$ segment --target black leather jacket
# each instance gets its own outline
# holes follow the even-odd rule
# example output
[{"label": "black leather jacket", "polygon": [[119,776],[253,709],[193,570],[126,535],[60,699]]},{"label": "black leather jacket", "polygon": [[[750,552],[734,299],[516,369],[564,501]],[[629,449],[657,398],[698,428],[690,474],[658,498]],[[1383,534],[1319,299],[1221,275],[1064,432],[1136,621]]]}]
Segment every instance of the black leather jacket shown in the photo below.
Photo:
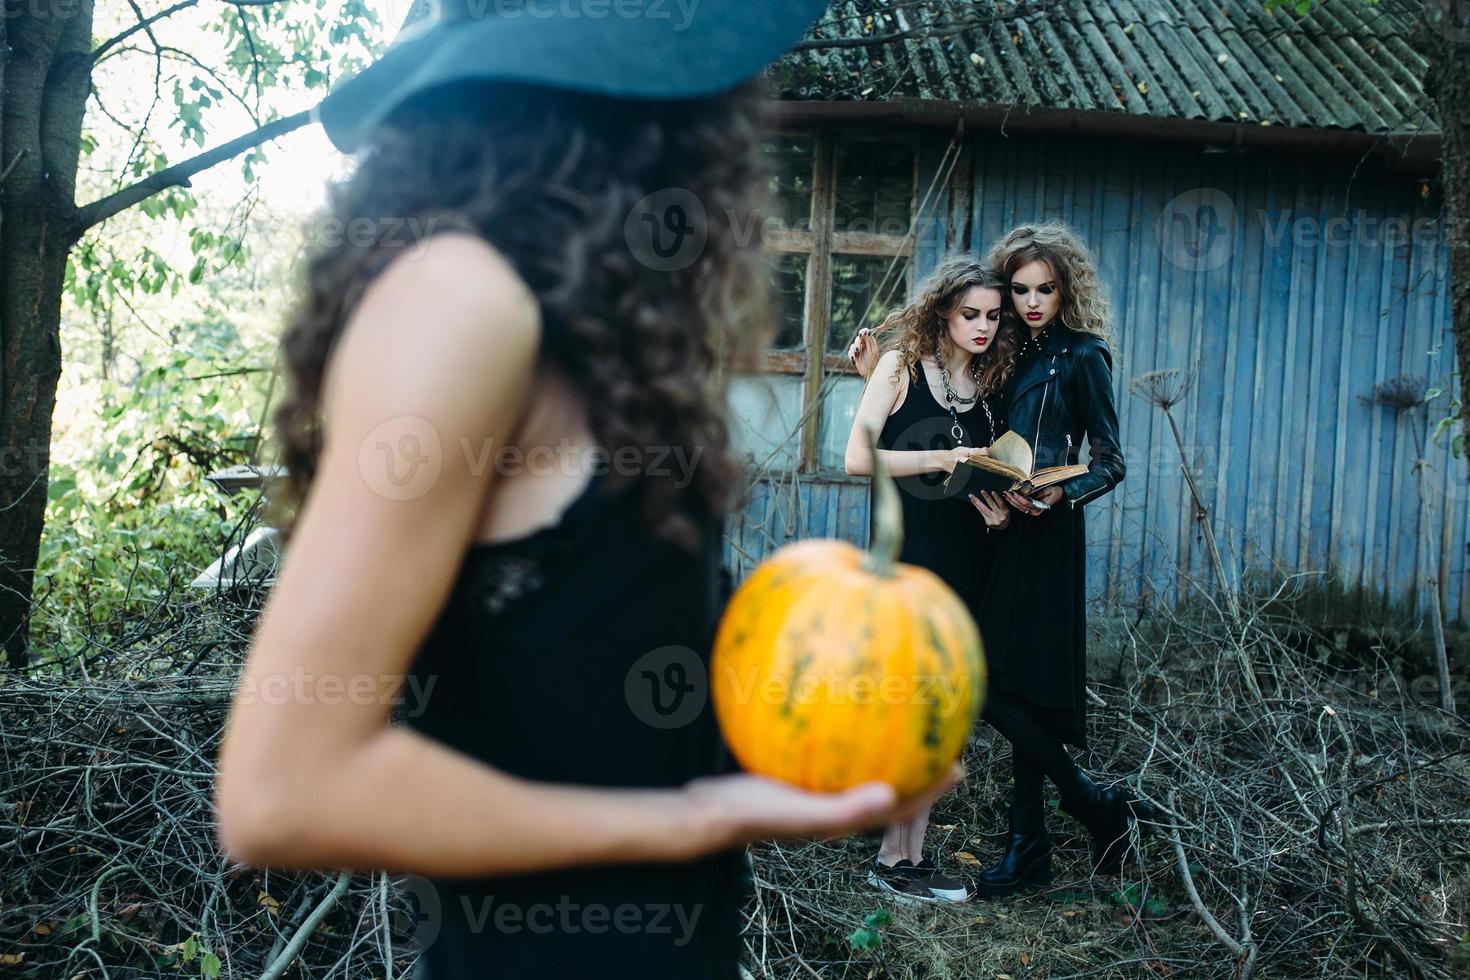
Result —
[{"label": "black leather jacket", "polygon": [[1056,322],[1049,327],[1043,350],[1021,367],[1012,379],[1007,423],[1033,446],[1036,469],[1078,462],[1083,436],[1088,438],[1090,450],[1089,472],[1060,484],[1066,499],[1073,509],[1106,493],[1125,478],[1125,463],[1119,443],[1118,421],[1112,383],[1112,357],[1105,340],[1093,334],[1073,331]]}]

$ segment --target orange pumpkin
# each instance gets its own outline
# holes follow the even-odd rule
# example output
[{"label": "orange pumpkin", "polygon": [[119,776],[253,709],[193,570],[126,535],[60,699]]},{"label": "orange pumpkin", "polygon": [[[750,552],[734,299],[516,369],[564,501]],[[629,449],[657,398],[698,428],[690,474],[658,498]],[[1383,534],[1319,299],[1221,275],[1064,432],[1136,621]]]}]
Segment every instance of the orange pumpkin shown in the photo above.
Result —
[{"label": "orange pumpkin", "polygon": [[902,533],[897,490],[875,453],[877,526],[872,550],[867,553],[841,540],[810,539],[787,545],[759,564],[733,594],[718,628],[711,664],[711,695],[723,736],[742,768],[810,790],[832,792],[874,780],[891,783],[901,798],[923,789],[944,774],[959,755],[985,696],[986,670],[979,632],[963,601],[932,571],[895,561]]}]

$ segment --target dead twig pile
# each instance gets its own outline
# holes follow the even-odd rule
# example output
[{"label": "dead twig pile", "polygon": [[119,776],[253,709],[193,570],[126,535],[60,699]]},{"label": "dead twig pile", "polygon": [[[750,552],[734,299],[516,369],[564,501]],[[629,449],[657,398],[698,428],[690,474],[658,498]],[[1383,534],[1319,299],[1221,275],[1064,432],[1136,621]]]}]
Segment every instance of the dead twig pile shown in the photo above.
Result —
[{"label": "dead twig pile", "polygon": [[[171,619],[178,632],[136,644],[127,652],[104,645],[45,675],[0,674],[0,975],[35,978],[201,976],[244,977],[275,976],[402,977],[412,964],[414,920],[397,888],[385,904],[383,875],[285,874],[234,866],[217,849],[212,802],[215,756],[245,640],[236,610],[206,627],[206,617],[196,608]],[[158,668],[160,660],[175,671],[139,680]]]},{"label": "dead twig pile", "polygon": [[[1269,595],[1238,595],[1235,609],[1205,598],[1185,610],[1156,610],[1119,623],[1107,658],[1115,669],[1092,685],[1090,771],[1132,780],[1167,813],[1119,878],[1091,878],[1084,829],[1052,807],[1051,830],[1071,835],[1050,888],[1013,901],[907,909],[891,906],[862,880],[876,840],[760,848],[746,944],[757,973],[779,976],[950,976],[1143,977],[1466,977],[1470,942],[1470,726],[1440,711],[1432,696],[1416,698],[1385,652],[1348,654],[1291,615],[1293,578]],[[1002,849],[1009,764],[1007,744],[981,723],[968,751],[969,781],[936,807],[928,840],[934,856],[952,872],[974,872]]]},{"label": "dead twig pile", "polygon": [[[1084,831],[1053,808],[1051,824],[1059,843],[1053,886],[1013,901],[904,909],[890,906],[862,880],[874,839],[756,847],[755,886],[746,906],[747,967],[754,976],[1171,977],[1466,977],[1470,907],[1470,731],[1427,698],[1416,698],[1387,652],[1349,655],[1291,614],[1290,581],[1271,595],[1237,595],[1237,614],[1204,598],[1184,609],[1152,609],[1123,620],[1094,613],[1094,624],[1119,624],[1095,638],[1090,771],[1131,780],[1168,813],[1120,878],[1090,878]],[[0,970],[17,977],[292,976],[360,978],[407,975],[421,937],[411,884],[374,875],[282,874],[233,866],[217,851],[211,804],[213,761],[243,643],[225,632],[208,657],[188,654],[189,672],[137,679],[168,642],[154,642],[148,655],[89,658],[88,680],[76,670],[45,677],[0,676]],[[1009,766],[1003,742],[980,723],[967,752],[970,777],[933,812],[928,852],[950,872],[973,873],[1001,849]]]}]

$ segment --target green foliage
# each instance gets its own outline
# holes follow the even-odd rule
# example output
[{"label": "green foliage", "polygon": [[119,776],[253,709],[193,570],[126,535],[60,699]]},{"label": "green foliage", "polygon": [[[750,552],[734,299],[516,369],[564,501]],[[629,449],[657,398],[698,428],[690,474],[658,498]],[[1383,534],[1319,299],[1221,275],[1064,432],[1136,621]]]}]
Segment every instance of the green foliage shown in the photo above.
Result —
[{"label": "green foliage", "polygon": [[1458,458],[1464,454],[1464,435],[1462,423],[1463,411],[1463,405],[1461,399],[1454,399],[1448,407],[1447,414],[1438,420],[1431,432],[1431,441],[1437,442],[1446,432],[1450,432],[1450,447],[1453,455]]},{"label": "green foliage", "polygon": [[1132,882],[1122,889],[1112,891],[1109,895],[1109,900],[1115,905],[1125,909],[1132,913],[1156,917],[1164,915],[1168,910],[1168,903],[1158,895],[1149,893],[1147,888],[1142,882]]},{"label": "green foliage", "polygon": [[[364,0],[300,0],[287,4],[198,6],[153,22],[145,39],[111,48],[93,70],[94,103],[87,114],[81,140],[83,163],[78,192],[80,200],[96,200],[184,161],[204,148],[315,103],[335,81],[365,64],[399,25],[383,25]],[[70,300],[102,319],[111,319],[139,293],[174,295],[248,259],[240,227],[254,203],[259,167],[269,159],[272,143],[246,150],[233,163],[243,180],[238,207],[210,198],[207,189],[175,186],[158,191],[135,206],[150,222],[151,248],[142,251],[114,245],[122,215],[93,230],[74,251],[68,282]],[[98,10],[98,41],[135,26],[138,14],[119,4],[115,9]],[[197,181],[219,183],[208,170]],[[155,40],[165,51],[161,60],[151,46]],[[200,208],[201,193],[215,208]]]},{"label": "green foliage", "polygon": [[882,930],[891,923],[891,914],[885,909],[880,909],[865,916],[862,926],[855,930],[847,937],[850,948],[856,952],[876,952],[881,948],[883,940]]},{"label": "green foliage", "polygon": [[1459,944],[1451,949],[1450,960],[1451,968],[1464,977],[1470,978],[1470,930],[1460,935]]},{"label": "green foliage", "polygon": [[46,531],[43,535],[37,591],[48,596],[38,607],[35,628],[42,650],[68,650],[82,624],[121,623],[128,614],[148,605],[167,589],[185,590],[201,568],[214,560],[239,514],[205,478],[206,473],[245,460],[240,448],[255,431],[260,396],[251,382],[237,378],[192,380],[222,367],[179,350],[130,382],[89,382],[84,397],[72,389],[65,394],[71,412],[49,469]]}]

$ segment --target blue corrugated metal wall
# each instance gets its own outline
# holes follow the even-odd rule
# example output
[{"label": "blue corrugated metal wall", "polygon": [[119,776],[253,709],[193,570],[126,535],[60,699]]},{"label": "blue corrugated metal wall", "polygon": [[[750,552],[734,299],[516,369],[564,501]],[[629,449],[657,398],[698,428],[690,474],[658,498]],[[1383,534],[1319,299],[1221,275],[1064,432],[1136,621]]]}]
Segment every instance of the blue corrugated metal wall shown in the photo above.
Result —
[{"label": "blue corrugated metal wall", "polygon": [[[1008,139],[989,133],[973,140],[971,249],[981,250],[1014,224],[1048,217],[1066,220],[1094,247],[1114,309],[1117,393],[1129,476],[1117,491],[1088,506],[1089,588],[1098,599],[1177,595],[1187,575],[1204,581],[1210,574],[1166,420],[1160,411],[1130,392],[1130,382],[1147,371],[1197,367],[1196,387],[1175,411],[1231,576],[1254,571],[1320,571],[1314,588],[1365,617],[1422,612],[1421,533],[1414,461],[1425,433],[1449,403],[1454,354],[1449,328],[1448,259],[1438,230],[1439,200],[1414,177],[1385,170],[1377,162],[1307,155],[1209,153],[1195,147],[1073,140]],[[731,522],[730,560],[739,574],[787,537],[836,536],[867,542],[867,484],[826,475],[756,486],[747,512]],[[1430,537],[1449,620],[1464,621],[1468,611],[1466,466],[1441,442],[1429,445]],[[1447,391],[1432,406],[1406,417],[1368,400],[1375,383],[1414,374]],[[951,206],[946,192],[921,219],[915,269],[922,276],[942,252]],[[1181,252],[1189,236],[1160,232],[1160,216],[1177,233],[1212,200],[1221,222],[1213,253]],[[937,168],[946,140],[925,145],[921,189]]]}]

